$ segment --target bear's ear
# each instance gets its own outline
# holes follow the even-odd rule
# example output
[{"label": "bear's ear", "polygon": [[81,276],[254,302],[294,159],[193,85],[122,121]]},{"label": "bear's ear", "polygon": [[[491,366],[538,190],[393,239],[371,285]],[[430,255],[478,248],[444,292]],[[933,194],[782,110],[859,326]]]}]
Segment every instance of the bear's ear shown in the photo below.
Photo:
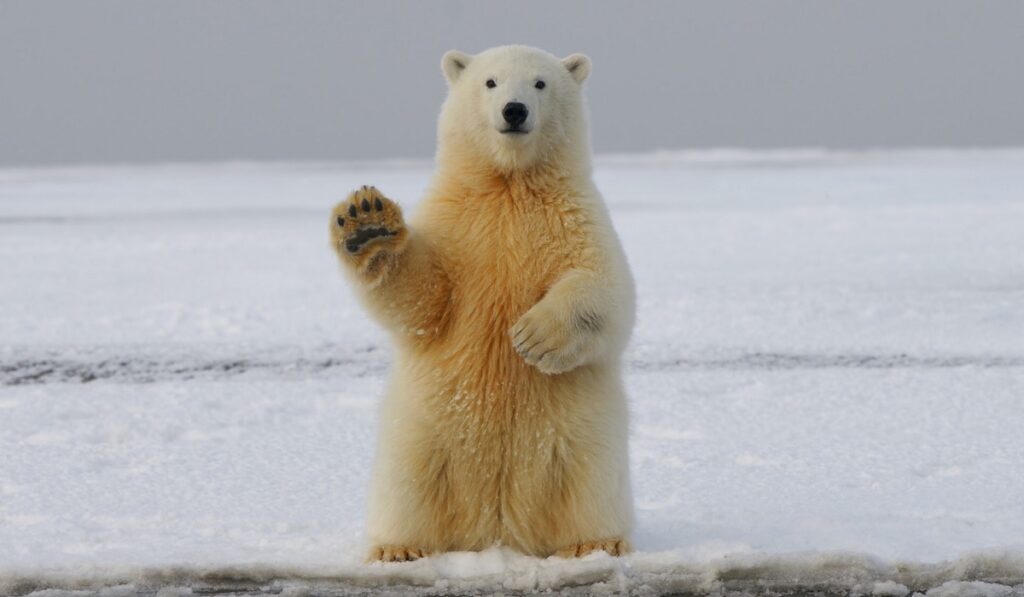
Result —
[{"label": "bear's ear", "polygon": [[454,84],[461,74],[469,66],[472,56],[457,50],[450,50],[443,55],[441,63],[442,70],[449,84]]},{"label": "bear's ear", "polygon": [[585,54],[575,53],[561,60],[562,63],[577,83],[581,83],[586,79],[590,72],[591,66],[591,61]]}]

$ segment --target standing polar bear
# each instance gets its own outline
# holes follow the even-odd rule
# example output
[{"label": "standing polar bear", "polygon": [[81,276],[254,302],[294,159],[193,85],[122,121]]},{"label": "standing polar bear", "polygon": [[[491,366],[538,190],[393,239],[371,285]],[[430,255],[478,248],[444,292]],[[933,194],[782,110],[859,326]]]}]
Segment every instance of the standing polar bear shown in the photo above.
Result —
[{"label": "standing polar bear", "polygon": [[440,117],[436,175],[416,217],[407,225],[398,206],[374,187],[362,187],[333,209],[330,240],[365,306],[393,336],[396,363],[382,406],[368,528],[374,547],[370,559],[402,561],[450,550],[480,550],[499,543],[536,556],[580,556],[598,549],[617,556],[627,551],[632,518],[627,449],[627,406],[620,376],[621,356],[634,321],[634,291],[626,260],[602,200],[591,179],[590,150],[581,86],[590,71],[590,59],[578,53],[561,60],[541,50],[507,45],[472,56],[454,50],[443,55],[442,68],[450,89]]}]

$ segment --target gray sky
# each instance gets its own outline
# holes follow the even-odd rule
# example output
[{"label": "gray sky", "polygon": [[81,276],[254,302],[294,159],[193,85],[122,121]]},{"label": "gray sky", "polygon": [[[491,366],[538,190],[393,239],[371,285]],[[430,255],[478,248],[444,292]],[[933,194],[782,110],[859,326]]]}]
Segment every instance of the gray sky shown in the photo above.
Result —
[{"label": "gray sky", "polygon": [[989,146],[1024,145],[1024,2],[915,0],[846,2],[813,0],[739,1],[726,0],[609,2],[517,0],[513,2],[433,1],[99,1],[0,0],[0,165],[244,159],[366,159],[386,157],[427,157],[433,154],[436,117],[446,89],[438,66],[442,52],[453,47],[470,53],[505,43],[535,44],[560,56],[579,51],[590,54],[595,66],[587,84],[595,150],[604,153],[711,147],[774,147]]}]

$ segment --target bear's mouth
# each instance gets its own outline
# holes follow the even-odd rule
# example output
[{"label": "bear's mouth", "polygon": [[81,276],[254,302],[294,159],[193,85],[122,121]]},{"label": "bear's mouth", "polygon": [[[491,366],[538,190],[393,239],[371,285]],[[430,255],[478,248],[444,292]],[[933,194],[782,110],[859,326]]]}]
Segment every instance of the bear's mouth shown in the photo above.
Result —
[{"label": "bear's mouth", "polygon": [[529,133],[531,131],[517,127],[511,127],[506,129],[500,130],[500,134],[513,135],[524,135]]}]

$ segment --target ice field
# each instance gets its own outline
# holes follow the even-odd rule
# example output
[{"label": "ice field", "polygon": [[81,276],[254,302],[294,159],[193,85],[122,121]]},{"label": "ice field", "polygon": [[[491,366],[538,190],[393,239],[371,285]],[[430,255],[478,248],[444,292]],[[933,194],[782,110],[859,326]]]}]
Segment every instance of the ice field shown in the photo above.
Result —
[{"label": "ice field", "polygon": [[412,563],[365,565],[364,512],[376,426],[376,404],[391,360],[386,337],[354,302],[326,241],[331,206],[357,185],[372,184],[410,209],[428,182],[431,164],[422,162],[347,164],[232,164],[0,170],[0,594],[106,594],[214,592],[322,594],[380,591],[512,593],[546,589],[634,594],[830,590],[886,595],[1024,595],[1024,150],[875,152],[709,152],[601,157],[595,171],[638,282],[638,321],[626,359],[631,411],[631,462],[637,514],[634,555],[619,560],[600,554],[577,561],[531,559],[497,547],[479,554],[449,554]]}]

